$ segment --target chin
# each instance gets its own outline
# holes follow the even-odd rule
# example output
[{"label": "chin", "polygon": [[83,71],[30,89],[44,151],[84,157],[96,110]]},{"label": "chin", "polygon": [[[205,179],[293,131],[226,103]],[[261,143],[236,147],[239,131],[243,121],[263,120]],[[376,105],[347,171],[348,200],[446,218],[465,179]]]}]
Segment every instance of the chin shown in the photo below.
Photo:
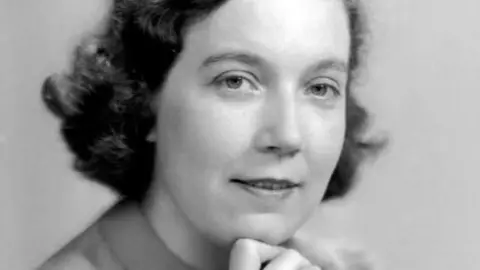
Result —
[{"label": "chin", "polygon": [[240,227],[236,226],[238,232],[239,238],[249,238],[266,243],[270,245],[279,245],[291,238],[301,226],[301,222],[292,222],[293,218],[288,219],[284,217],[283,218],[277,217],[264,217],[260,216],[255,218],[249,218],[238,223],[242,225]]}]

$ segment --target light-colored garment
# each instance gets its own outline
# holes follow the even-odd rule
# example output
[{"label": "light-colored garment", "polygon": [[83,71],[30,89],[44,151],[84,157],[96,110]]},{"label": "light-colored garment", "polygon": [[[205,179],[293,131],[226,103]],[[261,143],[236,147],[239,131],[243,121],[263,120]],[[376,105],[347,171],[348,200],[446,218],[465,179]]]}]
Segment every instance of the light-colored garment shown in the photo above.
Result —
[{"label": "light-colored garment", "polygon": [[[120,202],[104,214],[92,225],[53,256],[37,270],[194,270],[177,258],[165,245],[155,233],[136,203]],[[375,268],[373,261],[362,249],[352,248],[350,244],[341,244],[334,242],[329,242],[322,238],[320,245],[308,238],[301,241],[296,241],[295,248],[303,251],[305,256],[326,270],[371,270]]]},{"label": "light-colored garment", "polygon": [[192,270],[170,252],[164,244],[156,235],[136,204],[125,202],[120,202],[104,214],[92,225],[44,263],[38,270],[160,270]]}]

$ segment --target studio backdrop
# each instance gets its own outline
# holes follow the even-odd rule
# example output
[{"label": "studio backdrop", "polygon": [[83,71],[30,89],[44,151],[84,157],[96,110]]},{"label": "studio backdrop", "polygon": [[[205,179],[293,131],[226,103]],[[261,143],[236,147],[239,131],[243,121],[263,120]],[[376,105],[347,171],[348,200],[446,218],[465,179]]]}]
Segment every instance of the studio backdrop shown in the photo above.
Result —
[{"label": "studio backdrop", "polygon": [[[346,199],[323,206],[306,227],[328,237],[344,237],[362,244],[374,252],[381,262],[382,270],[480,270],[480,157],[480,16],[480,2],[473,0],[445,1],[413,0],[368,0],[367,4],[372,37],[366,68],[355,92],[374,115],[370,134],[387,134],[390,138],[389,148],[375,161],[364,165],[358,186]],[[58,121],[45,110],[40,98],[40,87],[45,77],[68,67],[73,46],[86,34],[97,26],[108,7],[108,0],[89,0],[0,0],[0,248],[0,268],[12,270],[32,269],[82,229],[116,199],[112,193],[86,181],[72,170],[72,157],[61,140]]]}]

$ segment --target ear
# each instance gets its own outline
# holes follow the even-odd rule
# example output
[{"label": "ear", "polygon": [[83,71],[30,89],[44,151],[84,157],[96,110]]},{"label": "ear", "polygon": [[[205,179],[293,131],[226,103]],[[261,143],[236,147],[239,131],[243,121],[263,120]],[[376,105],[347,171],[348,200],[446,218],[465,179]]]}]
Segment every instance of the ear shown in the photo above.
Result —
[{"label": "ear", "polygon": [[152,142],[154,142],[158,139],[157,138],[156,126],[154,125],[148,134],[146,138],[146,141],[154,143]]},{"label": "ear", "polygon": [[[156,114],[158,110],[158,93],[156,94],[152,94],[150,97],[149,108],[151,112],[151,113]],[[151,128],[149,132],[146,137],[146,141],[154,143],[157,139],[157,134],[156,121]]]}]

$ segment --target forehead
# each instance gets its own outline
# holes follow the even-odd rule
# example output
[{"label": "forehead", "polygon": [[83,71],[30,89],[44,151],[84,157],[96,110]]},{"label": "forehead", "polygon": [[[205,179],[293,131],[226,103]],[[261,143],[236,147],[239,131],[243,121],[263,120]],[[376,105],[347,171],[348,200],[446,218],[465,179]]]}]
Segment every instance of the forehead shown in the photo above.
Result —
[{"label": "forehead", "polygon": [[249,50],[261,55],[280,60],[279,57],[283,57],[287,60],[291,60],[291,57],[312,58],[332,57],[347,60],[349,55],[350,41],[346,9],[342,0],[230,0],[207,18],[192,26],[186,33],[185,42],[186,47],[193,46],[196,52],[207,51]]}]

